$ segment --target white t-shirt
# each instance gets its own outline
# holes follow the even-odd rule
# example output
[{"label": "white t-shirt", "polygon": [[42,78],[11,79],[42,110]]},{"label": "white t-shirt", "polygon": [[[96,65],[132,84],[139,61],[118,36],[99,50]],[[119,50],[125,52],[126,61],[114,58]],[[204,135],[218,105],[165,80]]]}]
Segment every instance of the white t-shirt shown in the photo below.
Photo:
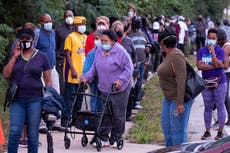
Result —
[{"label": "white t-shirt", "polygon": [[187,25],[182,21],[179,21],[178,23],[180,28],[179,39],[179,44],[184,44],[185,32],[188,31]]}]

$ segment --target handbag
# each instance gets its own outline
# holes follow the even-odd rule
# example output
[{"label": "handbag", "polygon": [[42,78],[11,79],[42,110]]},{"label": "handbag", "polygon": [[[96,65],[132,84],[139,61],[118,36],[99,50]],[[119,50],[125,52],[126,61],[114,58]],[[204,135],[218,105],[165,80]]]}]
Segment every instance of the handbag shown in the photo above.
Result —
[{"label": "handbag", "polygon": [[20,82],[23,75],[27,66],[28,66],[29,61],[32,59],[35,53],[36,52],[39,50],[35,50],[28,61],[27,62],[24,67],[23,70],[22,74],[19,79],[16,83],[10,84],[6,91],[5,96],[4,108],[4,112],[5,112],[7,105],[8,107],[10,103],[12,103],[16,96],[18,91],[18,83]]},{"label": "handbag", "polygon": [[[206,83],[204,79],[200,76],[197,73],[190,64],[186,61],[186,69],[187,73],[185,87],[185,93],[184,100],[185,102],[190,101],[192,100],[202,92],[206,87]],[[172,61],[171,64],[174,74],[175,72],[175,70]]]},{"label": "handbag", "polygon": [[192,100],[203,91],[206,87],[206,83],[204,79],[200,76],[195,71],[191,65],[186,61],[186,67],[187,75],[186,79],[185,94],[184,101],[187,102],[185,101],[190,101]]}]

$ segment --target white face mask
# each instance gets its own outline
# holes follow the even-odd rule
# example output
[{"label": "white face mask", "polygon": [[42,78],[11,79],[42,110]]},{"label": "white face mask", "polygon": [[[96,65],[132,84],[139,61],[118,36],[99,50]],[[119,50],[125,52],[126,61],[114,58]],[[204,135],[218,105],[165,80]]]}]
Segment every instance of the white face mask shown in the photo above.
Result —
[{"label": "white face mask", "polygon": [[86,30],[86,26],[84,25],[80,25],[82,26],[78,26],[78,32],[83,34],[83,32],[84,34]]},{"label": "white face mask", "polygon": [[67,17],[65,20],[66,24],[71,25],[72,25],[74,20],[73,21],[73,17]]},{"label": "white face mask", "polygon": [[100,26],[97,26],[97,30],[106,30],[107,29],[106,26],[102,25],[98,25]]}]

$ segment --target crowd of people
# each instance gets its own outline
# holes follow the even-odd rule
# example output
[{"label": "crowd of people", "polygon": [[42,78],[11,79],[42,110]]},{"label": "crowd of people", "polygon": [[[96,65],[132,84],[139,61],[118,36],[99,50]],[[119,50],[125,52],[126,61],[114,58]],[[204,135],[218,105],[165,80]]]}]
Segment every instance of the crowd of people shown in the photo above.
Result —
[{"label": "crowd of people", "polygon": [[[103,146],[112,145],[116,139],[122,139],[125,128],[125,121],[132,121],[132,109],[143,109],[140,102],[144,97],[144,92],[141,86],[148,81],[148,77],[152,74],[158,74],[160,83],[164,96],[162,103],[161,121],[166,147],[186,142],[187,138],[186,134],[190,111],[193,101],[185,102],[184,97],[186,77],[186,64],[185,60],[186,48],[190,48],[188,54],[197,54],[197,66],[202,72],[203,78],[208,82],[213,82],[216,86],[210,86],[202,92],[205,106],[204,117],[206,130],[201,139],[206,139],[211,136],[210,132],[212,112],[213,108],[217,107],[219,128],[216,139],[223,139],[223,130],[225,122],[225,107],[230,118],[230,111],[229,82],[230,78],[228,69],[230,52],[229,33],[230,28],[227,18],[223,22],[223,26],[215,25],[210,18],[204,19],[200,14],[196,21],[192,22],[189,18],[179,15],[168,17],[161,15],[151,19],[140,16],[134,7],[130,5],[127,11],[127,15],[120,18],[102,16],[96,17],[94,31],[87,35],[86,18],[82,16],[75,16],[71,10],[65,10],[63,24],[53,27],[52,17],[48,14],[41,14],[40,19],[40,29],[32,23],[26,23],[17,31],[17,38],[12,45],[8,64],[4,67],[3,74],[10,82],[18,84],[18,92],[14,101],[10,106],[10,127],[8,152],[16,153],[19,143],[28,143],[28,153],[38,153],[38,141],[39,125],[42,133],[47,133],[44,124],[41,120],[41,106],[43,94],[42,90],[45,85],[51,85],[64,99],[64,107],[61,113],[61,120],[55,123],[56,130],[63,131],[69,126],[68,119],[71,114],[72,104],[74,100],[73,95],[80,84],[88,81],[90,88],[90,92],[104,97],[111,92],[112,84],[116,89],[109,99],[113,110],[114,127],[101,130],[100,138]],[[102,111],[102,102],[93,97],[90,101],[91,112]],[[82,98],[78,98],[73,112],[81,110],[82,104]],[[23,128],[27,130],[22,135]],[[226,124],[230,124],[229,119]],[[83,88],[79,89],[84,92]]]}]

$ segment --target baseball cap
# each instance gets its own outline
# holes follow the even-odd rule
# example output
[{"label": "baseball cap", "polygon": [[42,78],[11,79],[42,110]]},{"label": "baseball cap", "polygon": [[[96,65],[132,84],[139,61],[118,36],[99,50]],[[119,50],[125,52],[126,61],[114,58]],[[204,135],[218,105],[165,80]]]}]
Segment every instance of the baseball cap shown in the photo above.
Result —
[{"label": "baseball cap", "polygon": [[82,16],[78,16],[74,17],[74,24],[80,24],[85,21],[86,23],[86,18]]},{"label": "baseball cap", "polygon": [[24,37],[34,38],[34,34],[35,35],[33,30],[29,28],[23,28],[19,30],[18,30],[17,34],[17,38]]},{"label": "baseball cap", "polygon": [[159,30],[160,29],[160,25],[159,22],[154,22],[153,25],[153,29],[155,30]]}]

